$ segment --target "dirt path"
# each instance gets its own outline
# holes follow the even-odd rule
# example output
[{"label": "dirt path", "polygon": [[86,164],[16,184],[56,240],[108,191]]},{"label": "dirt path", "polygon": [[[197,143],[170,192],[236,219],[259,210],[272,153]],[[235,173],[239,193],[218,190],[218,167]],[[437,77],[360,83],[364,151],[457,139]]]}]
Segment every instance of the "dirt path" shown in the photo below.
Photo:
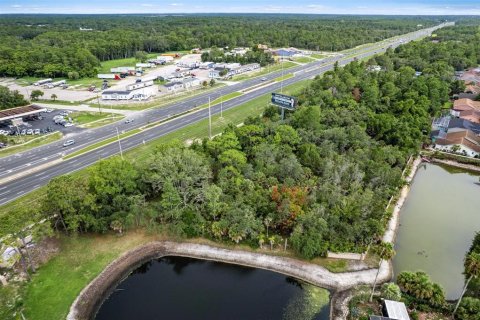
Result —
[{"label": "dirt path", "polygon": [[[129,274],[133,268],[146,261],[163,256],[182,256],[242,265],[269,270],[297,278],[318,286],[339,291],[349,289],[357,285],[373,283],[377,270],[373,269],[342,273],[333,273],[320,266],[290,258],[280,257],[245,251],[224,249],[201,244],[166,242],[156,241],[139,247],[126,253],[108,265],[101,274],[96,277],[88,286],[84,288],[72,305],[67,319],[71,320],[78,319],[88,319],[92,317],[101,303],[119,281]],[[387,281],[390,277],[390,268],[384,263],[380,269],[379,282]]]}]

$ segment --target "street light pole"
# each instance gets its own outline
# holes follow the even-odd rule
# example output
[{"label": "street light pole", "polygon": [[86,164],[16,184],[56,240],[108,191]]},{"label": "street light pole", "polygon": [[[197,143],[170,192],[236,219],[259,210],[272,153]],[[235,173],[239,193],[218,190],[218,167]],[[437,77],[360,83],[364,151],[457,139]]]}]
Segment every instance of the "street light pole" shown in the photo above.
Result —
[{"label": "street light pole", "polygon": [[223,119],[223,96],[221,96],[221,110],[220,119]]},{"label": "street light pole", "polygon": [[118,127],[116,127],[117,135],[118,145],[119,143],[119,148],[122,160],[123,160],[123,154],[120,140],[119,135]]},{"label": "street light pole", "polygon": [[209,96],[209,105],[208,109],[209,115],[209,137],[211,140],[212,136],[211,125],[212,124],[211,121],[211,101]]}]

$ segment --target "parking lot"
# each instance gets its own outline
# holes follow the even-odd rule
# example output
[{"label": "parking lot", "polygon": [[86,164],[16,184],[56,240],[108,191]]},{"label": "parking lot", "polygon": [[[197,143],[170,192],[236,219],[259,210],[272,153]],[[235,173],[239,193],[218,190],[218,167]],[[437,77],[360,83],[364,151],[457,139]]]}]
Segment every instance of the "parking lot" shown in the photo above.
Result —
[{"label": "parking lot", "polygon": [[[57,131],[61,132],[65,135],[83,130],[84,129],[79,128],[72,124],[68,114],[74,111],[69,110],[59,110],[47,109],[49,112],[44,112],[37,115],[24,117],[24,124],[16,126],[11,125],[6,122],[0,124],[0,134],[4,135],[15,136],[22,135],[38,136]],[[56,124],[53,118],[57,119]],[[60,121],[61,118],[64,121]]]}]

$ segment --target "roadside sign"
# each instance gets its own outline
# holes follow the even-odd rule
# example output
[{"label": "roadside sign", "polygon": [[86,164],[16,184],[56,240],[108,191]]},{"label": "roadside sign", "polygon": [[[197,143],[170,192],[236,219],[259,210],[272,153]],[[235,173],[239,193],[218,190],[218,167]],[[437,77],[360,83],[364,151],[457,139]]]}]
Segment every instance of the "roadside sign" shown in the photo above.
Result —
[{"label": "roadside sign", "polygon": [[272,95],[271,102],[276,105],[282,108],[284,108],[290,110],[294,110],[297,104],[297,101],[295,97],[285,95],[276,93],[272,93]]}]

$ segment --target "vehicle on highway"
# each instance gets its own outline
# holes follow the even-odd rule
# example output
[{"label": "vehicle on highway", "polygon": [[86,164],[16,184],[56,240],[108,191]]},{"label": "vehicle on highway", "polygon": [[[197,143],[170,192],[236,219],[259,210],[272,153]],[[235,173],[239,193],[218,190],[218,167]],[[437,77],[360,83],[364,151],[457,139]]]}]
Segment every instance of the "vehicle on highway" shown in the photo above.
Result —
[{"label": "vehicle on highway", "polygon": [[261,80],[262,81],[266,81],[268,79],[266,77],[262,77]]},{"label": "vehicle on highway", "polygon": [[75,142],[75,140],[74,139],[70,139],[66,141],[65,141],[63,145],[63,147],[66,147],[74,144]]},{"label": "vehicle on highway", "polygon": [[74,124],[69,122],[67,122],[63,124],[65,128],[66,127],[70,127],[75,125]]},{"label": "vehicle on highway", "polygon": [[134,121],[133,119],[127,119],[126,121],[125,119],[125,124],[126,124],[130,123]]}]

